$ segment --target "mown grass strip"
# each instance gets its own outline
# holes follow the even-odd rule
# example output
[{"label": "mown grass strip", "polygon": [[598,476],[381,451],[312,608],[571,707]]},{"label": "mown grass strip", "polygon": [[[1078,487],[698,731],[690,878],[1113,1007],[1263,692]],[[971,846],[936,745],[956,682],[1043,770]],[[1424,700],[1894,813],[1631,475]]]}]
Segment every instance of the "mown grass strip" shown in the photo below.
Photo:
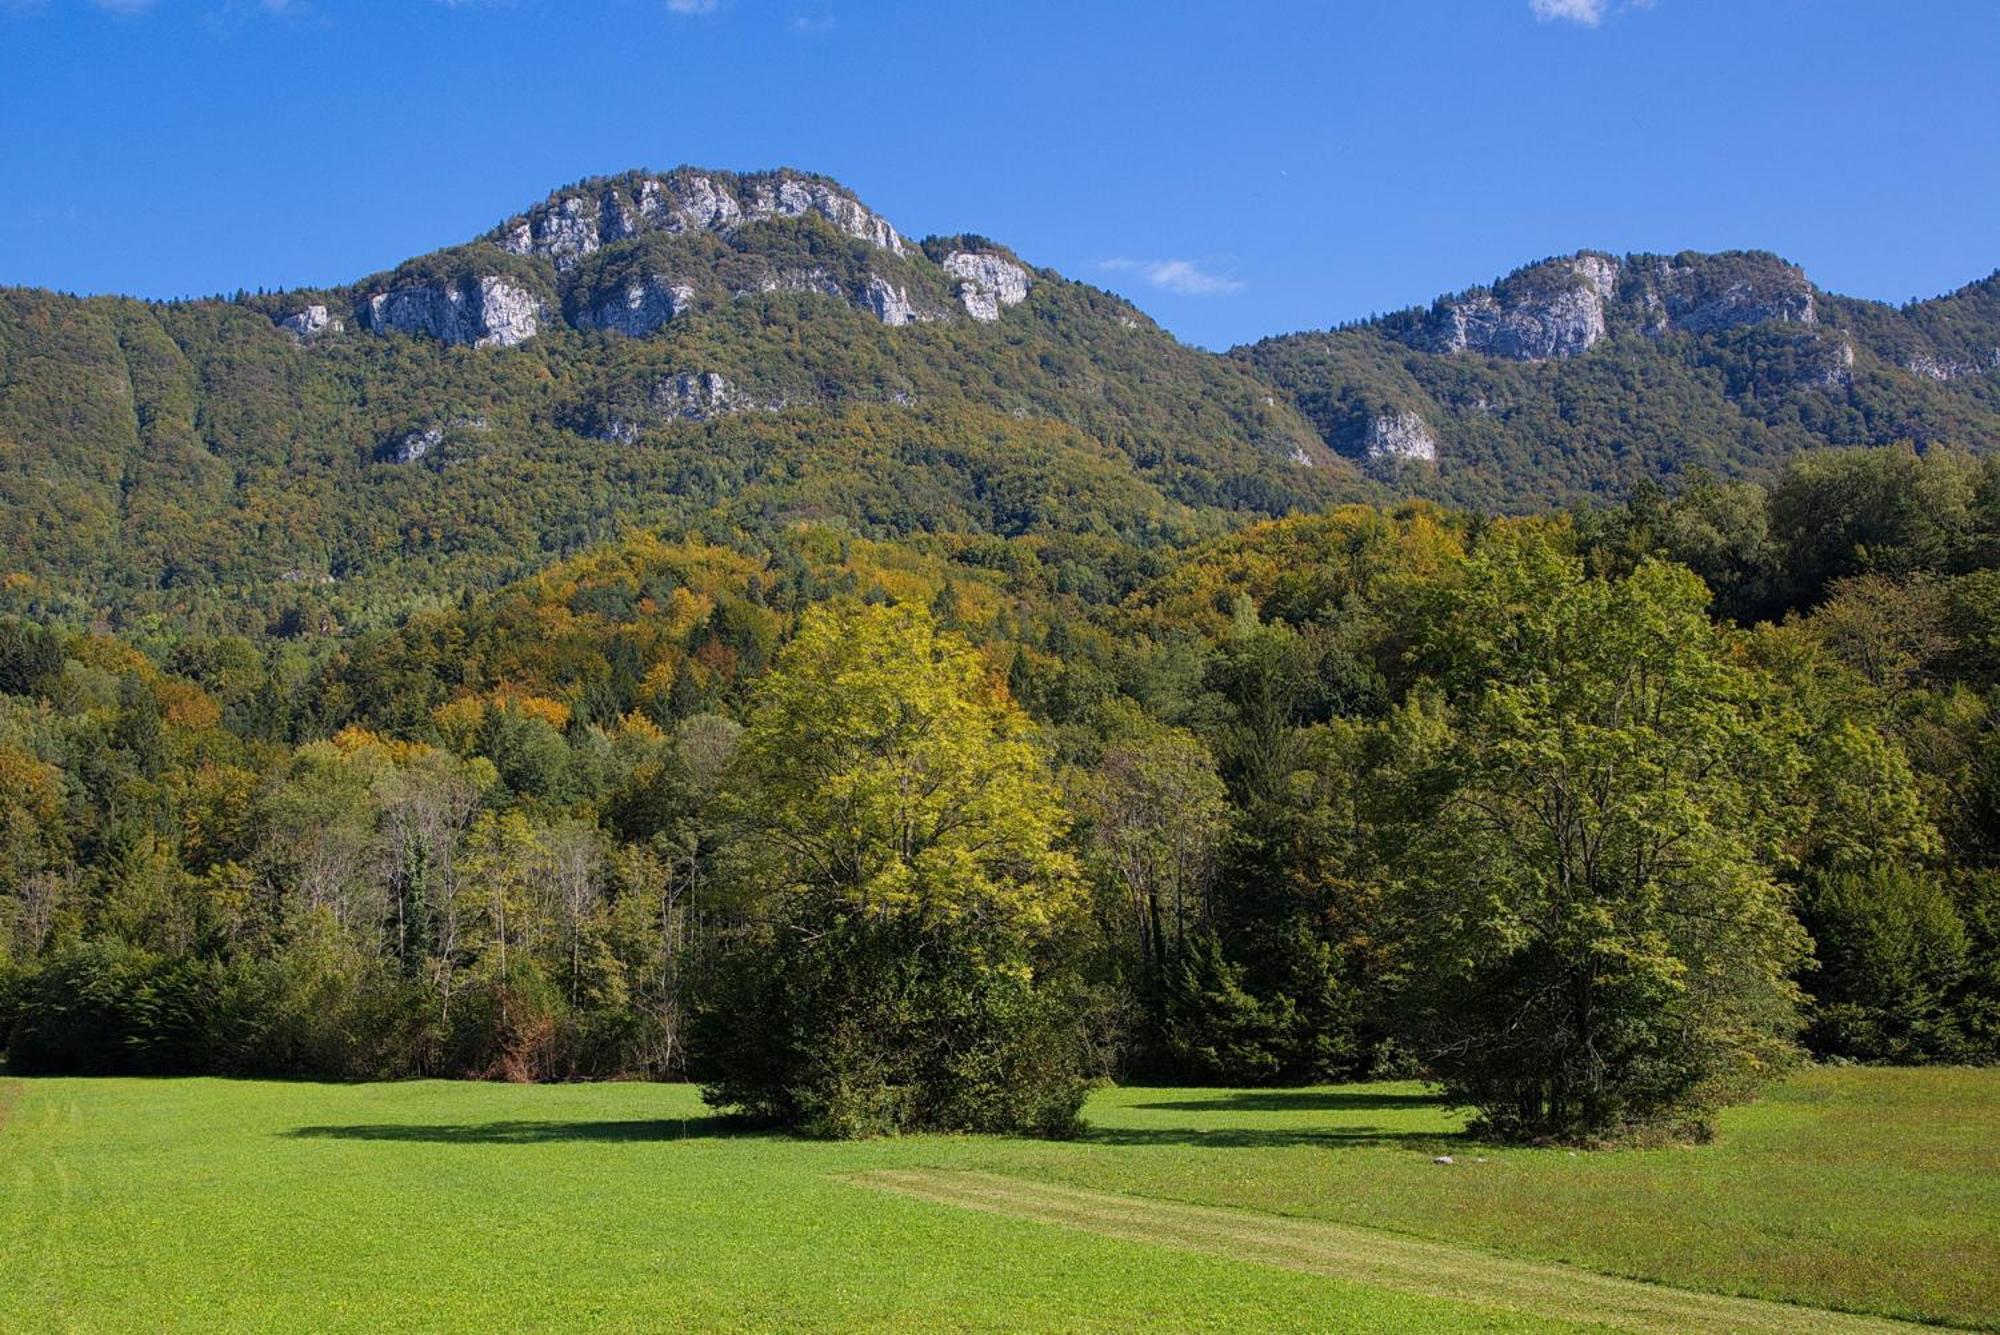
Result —
[{"label": "mown grass strip", "polygon": [[1920,1329],[1896,1321],[1773,1302],[1675,1289],[1556,1264],[1526,1261],[1376,1230],[1304,1219],[1097,1192],[976,1172],[932,1170],[875,1170],[850,1177],[857,1184],[944,1204],[1098,1233],[1102,1235],[1323,1275],[1408,1293],[1640,1332],[1828,1332],[1840,1335]]},{"label": "mown grass strip", "polygon": [[20,1081],[16,1080],[0,1079],[0,1131],[5,1131],[11,1111],[26,1086]]}]

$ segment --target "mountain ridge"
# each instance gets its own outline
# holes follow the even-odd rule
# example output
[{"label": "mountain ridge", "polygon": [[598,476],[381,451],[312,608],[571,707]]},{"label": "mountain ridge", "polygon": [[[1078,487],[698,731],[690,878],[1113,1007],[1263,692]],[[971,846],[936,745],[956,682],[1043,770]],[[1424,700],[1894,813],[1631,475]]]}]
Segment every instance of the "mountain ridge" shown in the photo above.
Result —
[{"label": "mountain ridge", "polygon": [[593,177],[559,188],[470,238],[345,284],[175,303],[0,288],[0,603],[87,617],[261,617],[293,624],[354,624],[391,618],[417,601],[501,581],[632,526],[839,524],[871,536],[954,530],[1047,542],[1148,544],[1225,531],[1244,520],[1406,495],[1504,512],[1618,497],[1639,483],[1704,471],[1742,477],[1820,445],[1912,443],[1991,449],[1999,436],[2000,274],[1904,309],[1829,294],[1770,252],[1557,256],[1423,306],[1325,331],[1279,335],[1219,355],[1181,344],[1130,302],[973,234],[912,239],[835,179],[793,169],[738,173],[688,167]]}]

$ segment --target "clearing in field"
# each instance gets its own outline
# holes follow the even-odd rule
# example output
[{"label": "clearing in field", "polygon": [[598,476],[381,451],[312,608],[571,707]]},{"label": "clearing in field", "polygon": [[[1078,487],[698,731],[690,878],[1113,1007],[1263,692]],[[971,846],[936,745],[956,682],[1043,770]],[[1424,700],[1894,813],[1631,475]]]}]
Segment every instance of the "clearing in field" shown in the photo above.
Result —
[{"label": "clearing in field", "polygon": [[1706,1149],[1597,1154],[1481,1148],[1420,1086],[1386,1085],[1275,1091],[1116,1089],[1094,1097],[1091,1134],[1073,1143],[925,1136],[861,1143],[816,1143],[752,1134],[706,1115],[693,1090],[677,1086],[327,1085],[184,1080],[0,1081],[0,1107],[16,1098],[0,1136],[0,1329],[620,1327],[1069,1329],[1864,1330],[1912,1319],[1968,1327],[2000,1327],[2000,1165],[1990,1132],[2000,1108],[2000,1072],[1848,1070],[1808,1073],[1726,1119],[1721,1142]]}]

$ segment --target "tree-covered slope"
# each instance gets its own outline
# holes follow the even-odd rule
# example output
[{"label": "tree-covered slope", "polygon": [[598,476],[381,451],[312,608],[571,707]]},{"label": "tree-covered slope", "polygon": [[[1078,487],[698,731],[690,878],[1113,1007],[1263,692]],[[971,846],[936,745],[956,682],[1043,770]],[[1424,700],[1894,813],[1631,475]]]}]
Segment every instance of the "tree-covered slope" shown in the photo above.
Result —
[{"label": "tree-covered slope", "polygon": [[1235,353],[1283,387],[1336,451],[1364,462],[1402,491],[1481,506],[1518,509],[1588,497],[1617,497],[1643,479],[1666,480],[1699,468],[1726,475],[1762,473],[1783,457],[1818,446],[1909,442],[1987,449],[2000,442],[2000,278],[1900,309],[1823,293],[1794,266],[1761,252],[1614,257],[1588,252],[1527,267],[1494,284],[1357,326],[1271,338]]},{"label": "tree-covered slope", "polygon": [[687,169],[601,178],[566,187],[479,237],[339,288],[163,304],[0,288],[0,609],[68,621],[291,633],[389,624],[414,609],[508,582],[617,532],[690,525],[768,535],[802,520],[879,538],[931,532],[1038,537],[1082,553],[1211,537],[1252,519],[1406,495],[1506,511],[1623,495],[1641,480],[1765,474],[1778,460],[1818,446],[1905,441],[1986,449],[2000,438],[2000,276],[1904,309],[1831,296],[1772,255],[1577,256],[1539,263],[1486,287],[1356,327],[1272,339],[1224,357],[1180,344],[1124,299],[1060,277],[977,235],[909,240],[835,181],[794,171],[742,175]]},{"label": "tree-covered slope", "polygon": [[0,290],[0,574],[9,607],[69,617],[149,615],[250,629],[368,624],[467,587],[493,585],[624,528],[693,520],[758,531],[803,519],[843,524],[860,533],[1098,534],[1146,544],[1363,494],[1369,486],[1247,367],[1179,344],[1126,302],[1038,269],[979,237],[910,242],[832,182],[788,172],[749,177],[685,171],[624,176],[569,188],[482,238],[341,289],[167,304]]}]

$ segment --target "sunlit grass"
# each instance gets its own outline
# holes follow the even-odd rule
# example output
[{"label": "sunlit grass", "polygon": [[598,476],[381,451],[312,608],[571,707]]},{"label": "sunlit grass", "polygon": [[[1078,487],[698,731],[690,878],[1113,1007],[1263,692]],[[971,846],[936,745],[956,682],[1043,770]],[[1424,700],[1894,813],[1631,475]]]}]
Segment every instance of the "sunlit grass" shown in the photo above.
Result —
[{"label": "sunlit grass", "polygon": [[842,1179],[875,1168],[968,1168],[1115,1191],[1349,1222],[1711,1290],[1972,1324],[2000,1318],[2000,1071],[1813,1072],[1725,1120],[1723,1139],[1706,1149],[1586,1154],[1482,1148],[1455,1138],[1459,1122],[1414,1085],[1298,1091],[1106,1090],[1091,1101],[1092,1135],[1074,1144],[936,1137],[825,1145],[741,1134],[708,1117],[690,1088],[637,1085],[538,1087],[433,1083],[355,1086],[204,1081],[26,1081],[0,1137],[0,1328],[546,1328],[594,1322],[623,1327],[1318,1328],[1548,1328],[1524,1317],[868,1191]]}]

